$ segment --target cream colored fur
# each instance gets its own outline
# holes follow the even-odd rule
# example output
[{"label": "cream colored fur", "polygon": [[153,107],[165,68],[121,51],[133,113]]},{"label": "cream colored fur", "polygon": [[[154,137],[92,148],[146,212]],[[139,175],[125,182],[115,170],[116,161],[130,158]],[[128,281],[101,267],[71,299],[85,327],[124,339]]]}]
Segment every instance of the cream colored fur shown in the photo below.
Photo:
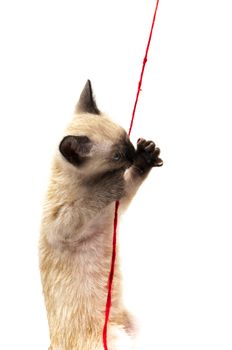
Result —
[{"label": "cream colored fur", "polygon": [[[91,193],[89,194],[90,202],[86,200],[86,190],[80,185],[83,178],[105,166],[104,161],[99,165],[99,160],[91,162],[81,170],[65,161],[58,150],[54,158],[51,177],[44,207],[41,230],[40,247],[40,268],[49,325],[51,342],[50,350],[102,350],[102,334],[107,294],[107,283],[111,261],[114,212],[115,201],[104,207],[104,199],[95,204],[91,202]],[[66,130],[66,134],[87,134],[95,143],[90,155],[107,152],[118,136],[123,135],[125,131],[105,116],[88,115],[88,123],[86,123],[86,114],[75,114],[72,121]],[[117,331],[133,334],[133,322],[122,304],[121,295],[121,284],[119,268],[117,260],[114,278],[112,305],[110,316],[108,342],[110,350],[118,350],[116,335]],[[125,196],[121,199],[120,214],[127,206],[143,180],[142,176],[135,176],[133,166],[125,172],[126,187]],[[128,350],[125,345],[121,345],[121,350]]]}]

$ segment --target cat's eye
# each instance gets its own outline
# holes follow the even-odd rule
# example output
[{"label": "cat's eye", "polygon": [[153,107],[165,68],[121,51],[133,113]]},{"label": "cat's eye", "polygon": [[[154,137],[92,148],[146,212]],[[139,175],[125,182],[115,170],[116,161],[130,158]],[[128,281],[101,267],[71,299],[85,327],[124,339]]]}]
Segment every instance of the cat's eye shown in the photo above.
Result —
[{"label": "cat's eye", "polygon": [[119,161],[121,158],[121,154],[119,152],[115,152],[114,156],[113,157],[114,162],[115,161]]}]

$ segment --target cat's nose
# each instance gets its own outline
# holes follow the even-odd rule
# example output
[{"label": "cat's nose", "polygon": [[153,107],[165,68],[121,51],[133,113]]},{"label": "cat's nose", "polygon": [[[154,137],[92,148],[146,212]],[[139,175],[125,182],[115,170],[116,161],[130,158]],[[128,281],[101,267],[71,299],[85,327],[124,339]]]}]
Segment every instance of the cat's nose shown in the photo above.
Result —
[{"label": "cat's nose", "polygon": [[135,149],[131,142],[127,142],[125,148],[125,156],[128,161],[132,164],[133,164],[135,155]]}]

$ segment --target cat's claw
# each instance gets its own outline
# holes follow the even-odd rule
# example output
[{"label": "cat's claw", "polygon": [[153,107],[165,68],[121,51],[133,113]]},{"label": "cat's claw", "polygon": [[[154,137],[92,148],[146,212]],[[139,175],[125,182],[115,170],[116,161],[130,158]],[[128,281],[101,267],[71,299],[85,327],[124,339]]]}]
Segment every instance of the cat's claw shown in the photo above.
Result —
[{"label": "cat's claw", "polygon": [[137,148],[135,157],[134,166],[142,172],[146,172],[148,170],[152,167],[158,167],[163,165],[163,162],[161,158],[159,158],[160,150],[155,144],[153,141],[147,141],[143,138],[139,138],[137,142]]}]

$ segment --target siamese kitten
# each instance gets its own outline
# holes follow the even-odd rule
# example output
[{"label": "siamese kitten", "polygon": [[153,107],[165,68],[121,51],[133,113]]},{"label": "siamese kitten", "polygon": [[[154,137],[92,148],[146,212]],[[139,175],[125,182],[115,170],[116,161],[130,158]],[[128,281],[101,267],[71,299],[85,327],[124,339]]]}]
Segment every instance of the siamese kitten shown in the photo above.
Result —
[{"label": "siamese kitten", "polygon": [[[99,111],[94,98],[90,81],[87,81],[75,110],[74,116],[57,148],[52,167],[52,173],[43,212],[40,243],[40,268],[51,339],[50,350],[102,350],[102,334],[106,307],[108,277],[111,263],[113,226],[115,207],[115,201],[120,201],[119,214],[127,207],[139,187],[153,166],[162,166],[162,161],[159,156],[160,151],[153,142],[140,138],[135,149],[124,129],[110,120],[107,116]],[[124,307],[121,298],[121,287],[119,267],[116,261],[111,310],[108,331],[108,344],[109,350],[118,350],[115,334],[120,330],[128,334],[133,333],[133,322]]]}]

